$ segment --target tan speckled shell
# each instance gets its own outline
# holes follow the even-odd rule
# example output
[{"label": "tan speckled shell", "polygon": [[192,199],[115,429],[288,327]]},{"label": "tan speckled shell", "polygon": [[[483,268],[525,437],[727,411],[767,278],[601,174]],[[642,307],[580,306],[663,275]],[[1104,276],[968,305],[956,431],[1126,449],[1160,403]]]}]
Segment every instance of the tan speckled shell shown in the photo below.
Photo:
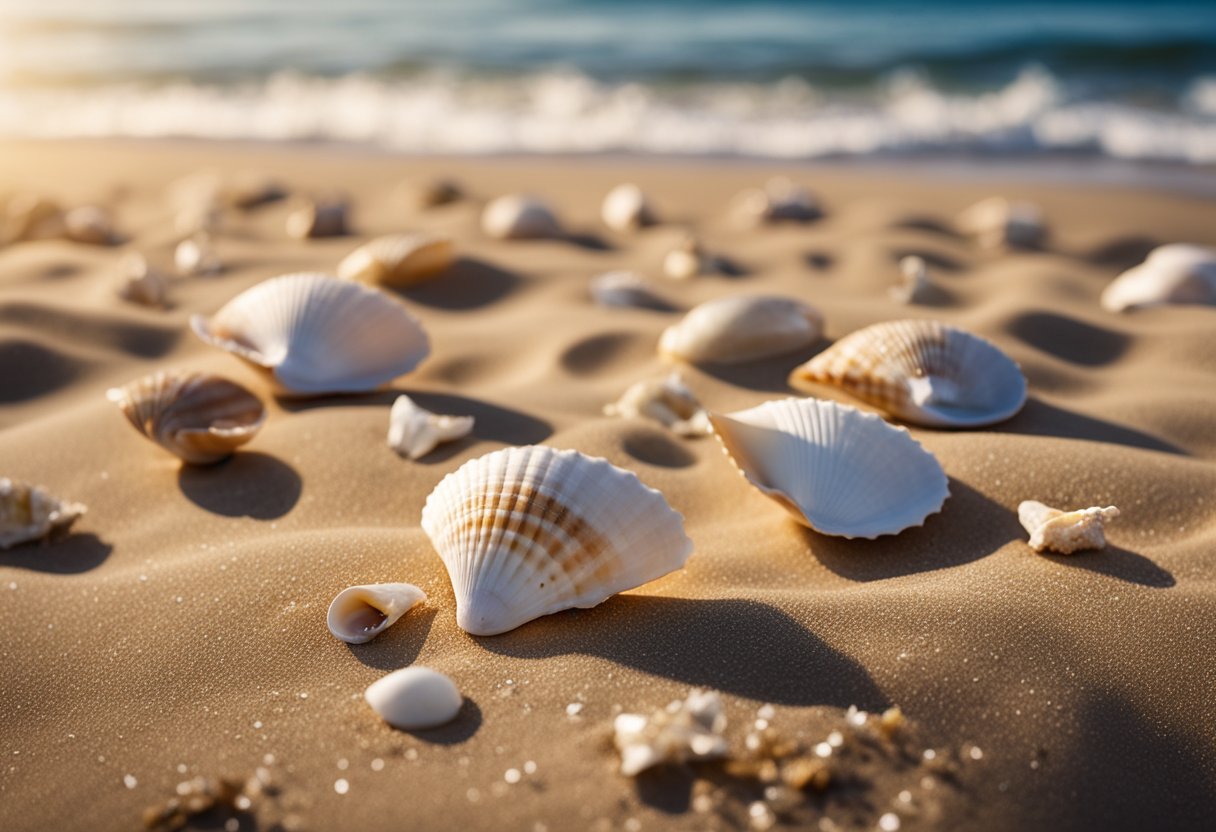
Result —
[{"label": "tan speckled shell", "polygon": [[452,266],[455,258],[452,238],[442,235],[421,232],[388,235],[374,238],[353,251],[340,262],[337,271],[340,278],[380,286],[405,287],[422,282],[441,274]]}]

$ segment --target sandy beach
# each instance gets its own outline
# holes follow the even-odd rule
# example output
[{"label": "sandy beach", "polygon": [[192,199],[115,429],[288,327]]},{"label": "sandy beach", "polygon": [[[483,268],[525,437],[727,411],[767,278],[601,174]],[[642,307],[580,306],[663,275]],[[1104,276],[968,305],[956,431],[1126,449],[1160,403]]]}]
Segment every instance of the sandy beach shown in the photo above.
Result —
[{"label": "sandy beach", "polygon": [[[47,239],[0,248],[0,473],[89,506],[66,540],[0,552],[0,826],[3,830],[131,830],[194,776],[248,778],[261,766],[275,785],[229,828],[324,830],[745,829],[762,785],[693,767],[623,777],[610,726],[618,712],[649,713],[699,687],[721,692],[735,750],[766,703],[776,732],[812,747],[846,725],[850,705],[875,714],[897,704],[909,723],[893,743],[855,746],[826,791],[808,796],[782,828],[872,829],[890,812],[908,829],[1204,829],[1216,822],[1216,429],[1216,314],[1211,307],[1166,307],[1117,316],[1097,304],[1106,283],[1164,242],[1216,245],[1216,204],[1196,196],[1104,185],[753,164],[567,159],[412,159],[320,148],[158,142],[9,142],[0,145],[0,199],[24,191],[109,209],[128,243],[108,248]],[[951,498],[924,526],[873,541],[832,538],[802,528],[740,478],[714,438],[682,439],[653,422],[601,414],[630,385],[671,368],[655,351],[660,332],[693,304],[741,292],[794,296],[823,312],[827,337],[805,351],[727,368],[681,366],[683,378],[709,410],[725,413],[794,394],[787,373],[835,340],[873,322],[931,317],[989,338],[1022,366],[1031,396],[1020,414],[996,427],[962,431],[910,429],[948,473]],[[696,550],[684,569],[591,609],[549,615],[498,637],[471,637],[456,626],[450,581],[418,521],[426,497],[447,472],[500,447],[540,443],[599,456],[634,472],[682,514]],[[406,229],[451,234],[461,260],[446,276],[398,294],[431,335],[432,356],[379,394],[300,400],[274,399],[260,374],[192,335],[186,322],[271,276],[329,270],[363,239]],[[128,247],[170,272],[178,236],[167,187],[200,169],[265,172],[296,194],[344,192],[351,200],[354,235],[297,242],[283,233],[290,200],[224,216],[215,244],[228,269],[220,276],[173,278],[168,310],[141,308],[114,295],[117,261]],[[104,395],[107,388],[167,367],[211,371],[243,383],[267,402],[267,426],[230,461],[192,469],[138,436]],[[415,733],[390,729],[363,703],[362,690],[387,671],[417,663],[449,674],[467,701],[452,725]],[[416,583],[430,599],[368,645],[344,645],[326,631],[325,608],[343,586],[382,581]],[[1063,556],[1033,554],[1016,514],[1026,498],[1064,507],[1119,506],[1106,550]],[[985,251],[951,229],[958,211],[993,194],[1040,204],[1052,233],[1040,251]],[[386,447],[389,406],[402,391],[433,412],[475,416],[474,435],[410,462]],[[741,228],[727,210],[735,193],[779,173],[806,185],[822,200],[825,216],[813,223]],[[486,199],[520,190],[545,196],[575,235],[568,241],[495,241],[477,223]],[[590,278],[616,268],[647,273],[678,311],[599,308],[587,293]],[[652,194],[665,222],[632,235],[610,232],[598,218],[604,193],[628,180]],[[660,261],[689,228],[738,272],[675,282],[661,276]],[[903,305],[887,297],[904,255],[923,257],[937,287],[929,304]],[[443,176],[461,181],[471,198],[424,212],[410,204],[402,187]],[[859,404],[826,387],[816,395]],[[196,828],[226,828],[209,815]]]}]

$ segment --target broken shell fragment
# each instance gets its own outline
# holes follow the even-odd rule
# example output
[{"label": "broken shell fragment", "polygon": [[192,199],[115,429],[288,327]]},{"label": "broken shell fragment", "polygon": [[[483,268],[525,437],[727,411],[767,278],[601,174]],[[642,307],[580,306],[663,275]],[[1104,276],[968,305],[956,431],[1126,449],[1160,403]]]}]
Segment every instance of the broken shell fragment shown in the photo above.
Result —
[{"label": "broken shell fragment", "polygon": [[808,222],[821,216],[822,212],[818,202],[808,189],[783,177],[773,177],[761,188],[748,189],[735,197],[734,204],[735,213],[747,224],[775,223],[784,221],[797,222]]},{"label": "broken shell fragment", "polygon": [[1200,246],[1184,244],[1171,244],[1156,247],[1141,264],[1124,272],[1107,286],[1101,296],[1101,304],[1107,311],[1118,312],[1169,304],[1199,304],[1216,305],[1216,250]]},{"label": "broken shell fragment", "polygon": [[168,305],[168,281],[161,273],[150,267],[145,257],[137,252],[128,252],[119,262],[119,280],[116,292],[122,299],[145,306],[165,309]]},{"label": "broken shell fragment", "polygon": [[693,689],[684,700],[676,700],[649,716],[629,713],[619,714],[614,721],[614,743],[621,756],[621,774],[634,776],[656,765],[723,758],[728,754],[729,746],[725,736],[726,718],[720,697],[715,692]]},{"label": "broken shell fragment", "polygon": [[1049,507],[1039,501],[1023,501],[1018,506],[1018,519],[1030,535],[1029,545],[1036,552],[1052,551],[1063,554],[1069,554],[1082,550],[1103,548],[1105,544],[1104,525],[1107,521],[1119,516],[1119,509],[1113,506],[1090,508],[1067,512]]},{"label": "broken shell fragment", "polygon": [[52,540],[66,533],[73,523],[88,510],[84,505],[61,500],[51,495],[43,488],[5,478],[0,478],[0,549],[8,549],[19,544],[39,540]]},{"label": "broken shell fragment", "polygon": [[706,436],[710,430],[709,415],[686,386],[676,371],[662,378],[640,381],[629,387],[617,402],[606,405],[603,410],[605,415],[626,418],[644,418],[658,421],[677,435],[687,437]]},{"label": "broken shell fragment", "polygon": [[614,187],[606,196],[601,207],[601,216],[604,223],[611,229],[622,233],[635,231],[658,223],[657,213],[645,193],[636,184],[626,183]]},{"label": "broken shell fragment", "polygon": [[387,235],[375,238],[354,250],[340,262],[337,271],[341,278],[373,285],[399,288],[406,287],[428,280],[448,270],[455,261],[453,240],[447,236],[423,232]]},{"label": "broken shell fragment", "polygon": [[1034,203],[1023,201],[1012,201],[1002,197],[991,197],[972,205],[957,217],[956,226],[960,232],[975,238],[982,248],[1015,247],[1032,248],[1042,244],[1048,234],[1042,209]]},{"label": "broken shell fragment", "polygon": [[328,609],[327,626],[334,636],[347,643],[359,644],[368,642],[392,625],[413,607],[427,599],[425,593],[416,586],[406,583],[384,583],[348,587],[335,596]]},{"label": "broken shell fragment", "polygon": [[481,219],[482,229],[487,236],[497,239],[541,239],[562,237],[563,233],[555,214],[545,202],[533,196],[516,194],[498,197],[485,206]]},{"label": "broken shell fragment", "polygon": [[252,439],[264,423],[265,411],[262,402],[252,393],[240,385],[216,375],[178,371],[161,371],[108,391],[107,398],[118,406],[136,430],[186,462],[198,465],[213,464],[227,458],[239,447]]},{"label": "broken shell fragment", "polygon": [[63,215],[64,233],[67,239],[79,243],[104,246],[113,244],[119,239],[108,214],[97,206],[83,206],[69,210]]},{"label": "broken shell fragment", "polygon": [[452,721],[458,715],[464,700],[452,680],[440,672],[422,666],[412,666],[397,670],[372,683],[365,691],[364,698],[375,712],[391,726],[405,730],[420,730],[438,727]]},{"label": "broken shell fragment", "polygon": [[210,236],[201,232],[183,240],[176,246],[174,254],[175,267],[180,274],[187,276],[214,275],[223,271],[223,264],[214,248]]},{"label": "broken shell fragment", "polygon": [[348,221],[349,205],[344,199],[328,199],[326,200],[309,200],[289,214],[286,221],[286,230],[288,235],[297,239],[304,239],[343,236],[349,233]]},{"label": "broken shell fragment", "polygon": [[792,399],[768,402],[743,412],[711,416],[714,432],[737,469],[755,487],[783,507],[796,521],[824,534],[853,538],[874,538],[922,525],[928,516],[939,511],[949,495],[948,480],[938,461],[905,430],[887,423],[877,416],[828,400]]},{"label": "broken shell fragment", "polygon": [[472,432],[474,425],[474,416],[437,415],[420,407],[404,394],[395,400],[390,412],[390,425],[388,433],[388,443],[397,453],[415,460],[425,456],[440,444],[463,438]]},{"label": "broken shell fragment", "polygon": [[924,302],[930,294],[932,287],[929,280],[927,266],[923,258],[913,255],[904,257],[899,262],[899,267],[901,274],[901,280],[900,284],[890,289],[889,294],[892,299],[900,303],[913,304]]},{"label": "broken shell fragment", "polygon": [[823,319],[818,311],[796,300],[777,296],[729,296],[695,306],[683,319],[665,330],[660,338],[659,349],[663,355],[695,363],[702,362],[734,364],[783,354],[812,345],[822,335]]},{"label": "broken shell fragment", "polygon": [[623,308],[628,307],[658,311],[673,311],[677,307],[654,291],[650,282],[637,272],[622,270],[603,273],[592,279],[590,289],[591,296],[599,306]]}]

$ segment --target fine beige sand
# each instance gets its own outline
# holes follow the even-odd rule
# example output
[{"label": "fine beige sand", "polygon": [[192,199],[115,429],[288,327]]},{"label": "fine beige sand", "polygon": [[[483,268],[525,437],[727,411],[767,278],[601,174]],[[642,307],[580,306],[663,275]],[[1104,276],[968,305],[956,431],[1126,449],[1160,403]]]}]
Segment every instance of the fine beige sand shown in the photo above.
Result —
[{"label": "fine beige sand", "polygon": [[[227,828],[342,830],[724,829],[745,826],[763,785],[718,764],[624,778],[610,736],[619,711],[650,712],[700,686],[722,692],[736,753],[760,706],[773,704],[772,728],[805,748],[846,731],[832,785],[791,809],[791,828],[872,829],[891,811],[906,829],[1203,829],[1216,822],[1216,309],[1172,307],[1117,317],[1098,307],[1100,289],[1159,242],[1216,243],[1216,205],[1198,198],[1110,187],[741,165],[563,160],[402,160],[315,149],[158,144],[6,144],[0,147],[0,195],[35,190],[68,204],[101,203],[153,264],[169,268],[176,236],[165,190],[172,180],[205,167],[269,172],[296,192],[345,192],[353,199],[356,236],[297,243],[283,233],[287,202],[228,217],[217,244],[230,272],[173,282],[171,310],[137,308],[112,294],[119,249],[41,240],[0,249],[0,475],[36,483],[90,508],[65,541],[0,552],[0,822],[2,830],[131,830],[190,778],[269,776],[275,787]],[[870,323],[909,316],[934,317],[991,338],[1022,365],[1031,395],[1022,413],[996,428],[956,432],[912,429],[948,472],[952,497],[923,527],[874,541],[848,541],[806,531],[738,477],[714,439],[681,440],[653,423],[603,417],[600,409],[635,381],[666,372],[654,344],[678,313],[597,308],[587,295],[590,276],[623,266],[646,271],[680,307],[738,292],[784,293],[823,311],[827,340],[802,353],[727,369],[684,368],[684,378],[709,408],[726,412],[790,394],[785,374],[829,342]],[[418,523],[426,494],[462,462],[511,444],[575,448],[633,470],[683,514],[697,549],[684,570],[586,611],[563,612],[497,637],[473,638],[456,628],[450,582]],[[401,295],[430,331],[435,351],[420,369],[377,395],[276,402],[257,373],[191,335],[185,323],[265,278],[291,271],[328,269],[367,236],[411,228],[452,233],[463,259],[450,275]],[[217,371],[266,397],[270,421],[246,450],[216,468],[190,469],[137,435],[103,395],[107,387],[168,366]],[[385,727],[362,701],[362,689],[388,671],[414,662],[449,673],[468,700],[457,721],[443,729],[408,734]],[[344,585],[379,581],[412,581],[430,600],[370,645],[345,646],[326,631],[325,607]],[[1038,201],[1054,232],[1042,251],[986,252],[949,230],[958,210],[994,193]],[[1066,507],[1119,505],[1106,550],[1065,557],[1032,554],[1015,514],[1023,498]],[[827,215],[817,223],[745,230],[730,222],[730,197],[776,173],[790,174],[822,196]],[[402,391],[433,411],[476,416],[475,436],[410,463],[385,446],[389,404]],[[495,242],[477,229],[483,199],[521,189],[550,197],[579,241]],[[670,222],[629,237],[608,232],[597,219],[601,196],[621,180],[641,183]],[[658,264],[688,226],[743,274],[666,282]],[[886,296],[905,254],[923,256],[940,288],[932,306],[901,307]],[[409,207],[398,186],[442,175],[458,177],[475,198],[426,213]],[[909,723],[890,743],[845,726],[850,704],[874,713],[898,704]],[[225,813],[200,816],[199,828],[224,828]]]}]

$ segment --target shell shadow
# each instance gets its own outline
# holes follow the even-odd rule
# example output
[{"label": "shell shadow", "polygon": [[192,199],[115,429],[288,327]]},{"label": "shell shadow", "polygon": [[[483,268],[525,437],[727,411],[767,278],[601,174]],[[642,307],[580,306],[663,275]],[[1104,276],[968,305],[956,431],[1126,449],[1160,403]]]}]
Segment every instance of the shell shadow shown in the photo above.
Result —
[{"label": "shell shadow", "polygon": [[363,644],[345,644],[347,648],[354,657],[365,666],[385,671],[391,671],[411,665],[421,650],[439,610],[429,605],[420,610],[416,609],[408,612],[396,623],[371,641]]},{"label": "shell shadow", "polygon": [[6,404],[27,401],[53,392],[70,384],[84,370],[82,362],[34,342],[20,339],[0,340],[0,404]]},{"label": "shell shadow", "polygon": [[948,222],[940,219],[927,216],[910,216],[892,224],[891,228],[927,232],[955,239],[962,239],[964,235],[959,232]]},{"label": "shell shadow", "polygon": [[1034,311],[1020,314],[1005,325],[1005,330],[1025,343],[1043,352],[1068,362],[1089,367],[1096,367],[1110,364],[1118,359],[1125,353],[1131,342],[1131,338],[1122,333],[1051,312]]},{"label": "shell shadow", "polygon": [[1168,588],[1177,584],[1174,575],[1145,556],[1108,543],[1103,550],[1091,552],[1081,552],[1071,555],[1059,555],[1048,552],[1039,555],[1059,564],[1115,578],[1130,583],[1153,588]]},{"label": "shell shadow", "polygon": [[813,251],[804,253],[803,258],[805,263],[810,269],[821,272],[829,270],[834,264],[836,258],[830,253],[818,251]]},{"label": "shell shadow", "polygon": [[595,233],[587,232],[580,233],[567,233],[558,239],[569,243],[583,249],[591,251],[607,252],[616,250],[615,246],[607,239]]},{"label": "shell shadow", "polygon": [[735,386],[760,392],[791,394],[795,392],[788,382],[789,373],[799,365],[809,360],[832,344],[832,340],[821,338],[808,347],[769,358],[735,364],[697,363],[697,368],[716,379]]},{"label": "shell shadow", "polygon": [[33,303],[9,303],[0,306],[0,322],[26,326],[44,335],[56,335],[74,344],[85,342],[112,347],[134,356],[145,358],[158,358],[170,351],[180,341],[181,331],[179,327],[163,327],[112,318],[97,320],[71,312]]},{"label": "shell shadow", "polygon": [[960,260],[943,254],[939,252],[920,248],[911,248],[906,247],[896,249],[891,253],[896,264],[906,257],[913,256],[920,258],[930,270],[941,272],[955,273],[962,269],[962,264]]},{"label": "shell shadow", "polygon": [[590,376],[619,367],[630,366],[649,359],[654,355],[654,346],[650,340],[637,332],[627,331],[614,331],[589,336],[576,341],[564,349],[558,359],[563,369],[576,376]]},{"label": "shell shadow", "polygon": [[938,283],[931,282],[927,287],[921,289],[916,300],[905,304],[910,307],[944,308],[958,305],[956,293]]},{"label": "shell shadow", "polygon": [[1057,407],[1031,396],[1019,413],[1006,422],[986,429],[998,433],[1011,433],[1113,443],[1135,448],[1189,456],[1187,451],[1163,439],[1138,430]]},{"label": "shell shadow", "polygon": [[1094,265],[1120,270],[1125,270],[1143,262],[1150,252],[1161,244],[1159,240],[1149,236],[1127,235],[1099,244],[1092,249],[1079,255],[1084,260]]},{"label": "shell shadow", "polygon": [[519,276],[484,261],[461,256],[445,274],[416,286],[398,290],[399,294],[413,302],[433,308],[451,310],[469,310],[489,305],[498,301],[515,291],[521,283]]},{"label": "shell shadow", "polygon": [[687,468],[697,463],[697,457],[676,440],[661,430],[637,427],[628,431],[622,439],[622,450],[633,458],[648,465],[670,468]]},{"label": "shell shadow", "polygon": [[69,534],[65,537],[52,542],[32,542],[20,545],[8,550],[0,550],[0,566],[9,566],[34,571],[58,574],[73,574],[85,572],[100,566],[108,557],[114,547],[91,533]]},{"label": "shell shadow", "polygon": [[486,649],[502,655],[526,659],[542,659],[573,653],[591,655],[691,686],[707,687],[759,701],[798,706],[822,704],[880,709],[889,703],[862,665],[826,644],[805,626],[773,606],[745,599],[691,599],[625,595],[617,596],[590,610],[570,610],[538,619],[502,635],[475,639]]},{"label": "shell shadow", "polygon": [[457,715],[451,722],[435,728],[404,731],[419,740],[440,745],[457,745],[470,739],[478,732],[483,720],[483,716],[480,707],[471,699],[464,696],[461,708]]},{"label": "shell shadow", "polygon": [[275,519],[284,515],[296,505],[302,491],[302,479],[291,466],[274,457],[254,451],[237,453],[228,459],[215,465],[202,467],[183,464],[178,473],[178,485],[183,494],[198,506],[210,512],[229,517],[249,517],[261,520]]},{"label": "shell shadow", "polygon": [[960,480],[949,477],[950,495],[939,514],[930,516],[923,526],[905,530],[897,535],[880,537],[874,540],[850,539],[823,535],[810,529],[802,529],[813,555],[829,570],[851,580],[865,582],[960,566],[987,556],[1024,533],[1015,513],[1000,505]]}]

